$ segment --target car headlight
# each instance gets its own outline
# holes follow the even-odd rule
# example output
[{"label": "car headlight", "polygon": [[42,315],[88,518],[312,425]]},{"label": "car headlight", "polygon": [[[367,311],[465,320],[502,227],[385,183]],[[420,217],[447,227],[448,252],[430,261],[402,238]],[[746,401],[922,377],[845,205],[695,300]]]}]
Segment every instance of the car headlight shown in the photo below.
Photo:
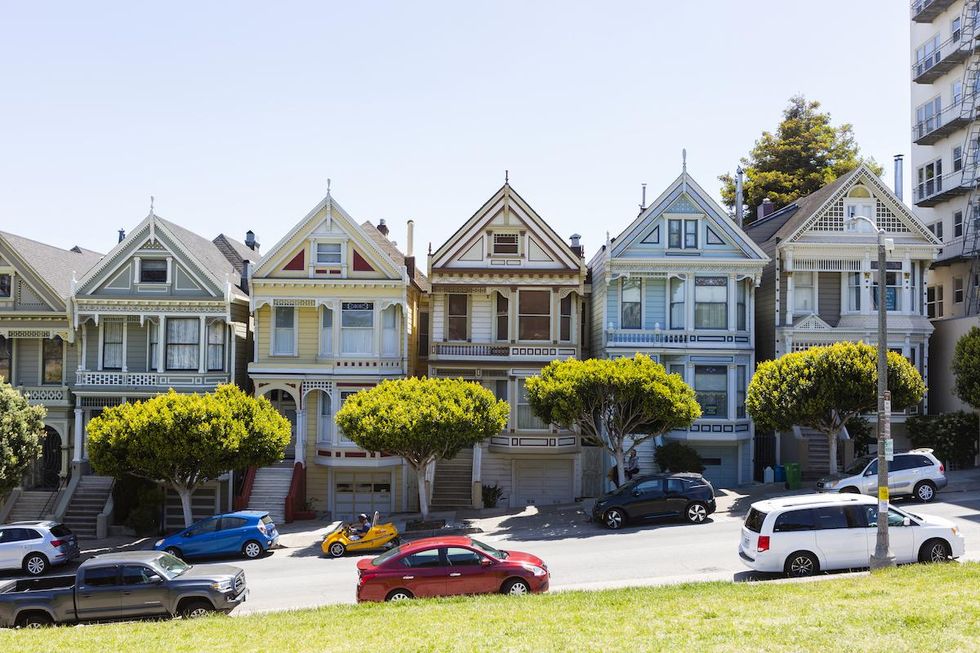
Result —
[{"label": "car headlight", "polygon": [[824,482],[824,488],[832,489],[833,488],[838,484],[838,481],[834,480],[828,480]]},{"label": "car headlight", "polygon": [[545,569],[539,566],[527,563],[521,564],[524,569],[530,572],[537,577],[545,576],[548,573]]},{"label": "car headlight", "polygon": [[232,588],[233,579],[226,579],[221,581],[215,582],[210,585],[211,589],[222,591],[230,591]]},{"label": "car headlight", "polygon": [[156,541],[154,546],[157,547],[161,546],[164,542],[164,539],[160,539]]}]

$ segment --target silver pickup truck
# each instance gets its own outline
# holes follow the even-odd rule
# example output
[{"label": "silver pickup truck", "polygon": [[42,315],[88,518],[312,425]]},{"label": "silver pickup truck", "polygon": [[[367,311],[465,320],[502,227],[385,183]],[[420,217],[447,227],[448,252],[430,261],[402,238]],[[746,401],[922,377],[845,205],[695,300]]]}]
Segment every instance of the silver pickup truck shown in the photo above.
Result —
[{"label": "silver pickup truck", "polygon": [[0,585],[0,627],[38,627],[55,624],[137,618],[166,615],[197,617],[214,611],[229,612],[245,600],[248,592],[244,573],[240,568],[227,565],[192,566],[167,553],[152,551],[140,551],[97,556],[83,562],[74,575],[17,580]]}]

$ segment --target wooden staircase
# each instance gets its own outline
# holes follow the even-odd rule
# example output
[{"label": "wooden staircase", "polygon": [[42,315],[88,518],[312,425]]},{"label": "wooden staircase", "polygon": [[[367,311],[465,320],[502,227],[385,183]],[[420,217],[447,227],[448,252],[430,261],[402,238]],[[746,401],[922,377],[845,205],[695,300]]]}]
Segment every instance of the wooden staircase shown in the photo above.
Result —
[{"label": "wooden staircase", "polygon": [[468,448],[458,453],[456,457],[450,460],[439,460],[436,465],[431,505],[432,510],[447,510],[472,507],[472,449]]},{"label": "wooden staircase", "polygon": [[[827,436],[820,432],[810,429],[803,428],[801,431],[804,437],[804,442],[807,452],[806,460],[802,461],[802,474],[803,480],[816,480],[829,474],[830,451]],[[838,441],[838,448],[842,447],[842,442]]]},{"label": "wooden staircase", "polygon": [[104,508],[112,490],[113,484],[113,478],[94,475],[86,475],[81,478],[70,501],[63,522],[80,538],[96,538],[97,518]]}]

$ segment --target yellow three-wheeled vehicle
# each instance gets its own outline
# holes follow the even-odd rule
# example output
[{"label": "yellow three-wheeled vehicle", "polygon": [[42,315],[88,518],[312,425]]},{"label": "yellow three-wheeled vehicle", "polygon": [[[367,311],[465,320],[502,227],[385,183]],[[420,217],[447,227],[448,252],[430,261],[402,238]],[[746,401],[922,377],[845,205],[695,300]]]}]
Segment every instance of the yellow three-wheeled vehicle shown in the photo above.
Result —
[{"label": "yellow three-wheeled vehicle", "polygon": [[350,523],[343,522],[324,537],[321,547],[324,554],[331,557],[341,557],[348,551],[354,552],[376,550],[387,550],[400,544],[399,532],[393,523],[379,524],[379,513],[375,511],[370,529],[365,535],[357,535]]}]

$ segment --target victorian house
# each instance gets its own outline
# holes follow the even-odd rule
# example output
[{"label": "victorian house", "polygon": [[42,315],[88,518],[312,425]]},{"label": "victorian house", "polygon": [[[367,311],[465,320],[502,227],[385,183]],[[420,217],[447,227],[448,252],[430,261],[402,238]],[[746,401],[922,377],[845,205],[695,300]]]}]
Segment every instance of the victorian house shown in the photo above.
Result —
[{"label": "victorian house", "polygon": [[[649,355],[672,373],[679,374],[695,389],[703,416],[688,428],[671,431],[665,438],[683,441],[698,451],[705,465],[705,476],[717,486],[730,487],[752,480],[753,425],[745,410],[745,393],[755,365],[753,308],[757,287],[768,258],[685,170],[651,205],[645,207],[622,233],[605,244],[589,263],[592,284],[591,331],[592,356],[611,358],[633,355],[638,352]],[[639,445],[638,458],[642,472],[654,471],[653,452],[658,439],[650,439]]]},{"label": "victorian house", "polygon": [[71,390],[75,380],[74,371],[78,358],[78,343],[69,320],[68,305],[73,275],[81,275],[98,262],[102,254],[76,247],[66,250],[0,231],[0,376],[28,397],[31,403],[43,405],[47,410],[42,456],[24,478],[21,488],[16,489],[0,507],[0,522],[39,518],[53,509],[57,491],[71,475],[71,458],[76,426],[73,417],[74,397]]},{"label": "victorian house", "polygon": [[328,512],[335,518],[350,519],[359,513],[404,511],[415,505],[409,468],[400,457],[360,449],[335,425],[334,416],[348,396],[385,380],[401,378],[418,373],[419,307],[428,284],[411,255],[412,223],[408,224],[407,257],[387,238],[388,229],[383,220],[376,227],[369,222],[359,224],[328,194],[266,254],[250,275],[252,309],[256,334],[249,371],[256,395],[267,397],[293,424],[293,436],[283,465],[258,470],[245,479],[247,502],[289,519],[293,509]]},{"label": "victorian house", "polygon": [[[178,392],[208,392],[225,383],[247,384],[245,365],[250,347],[249,304],[243,277],[247,261],[259,259],[253,237],[247,238],[252,248],[223,235],[210,241],[151,212],[128,236],[121,232],[118,244],[74,283],[70,303],[71,327],[76,330],[77,359],[66,373],[74,375],[74,428],[73,461],[79,472],[62,509],[69,525],[81,521],[86,509],[108,494],[109,481],[89,474],[85,425],[105,407],[150,397],[173,389]],[[230,478],[198,491],[194,499],[194,515],[207,515],[228,506],[232,492]],[[168,523],[180,523],[179,507]]]},{"label": "victorian house", "polygon": [[[760,361],[838,341],[862,341],[877,346],[877,314],[879,298],[877,259],[877,234],[866,221],[852,219],[858,216],[872,220],[894,245],[888,250],[884,300],[888,315],[888,347],[906,357],[927,378],[929,339],[933,329],[926,314],[933,295],[927,295],[928,269],[942,242],[864,165],[807,196],[803,197],[776,211],[767,203],[760,207],[760,215],[745,231],[769,256],[755,306],[757,357]],[[791,434],[759,434],[758,458],[761,465],[799,460],[805,473],[823,474],[829,464],[826,436],[796,427]],[[925,411],[925,402],[893,417],[892,433],[897,449],[909,447],[904,426],[906,415]],[[837,450],[844,461],[855,453],[849,443]]]},{"label": "victorian house", "polygon": [[436,462],[432,503],[434,507],[481,506],[481,485],[497,485],[503,492],[503,504],[513,506],[569,502],[582,494],[583,466],[579,436],[542,422],[529,409],[524,383],[551,360],[582,356],[581,338],[586,272],[577,235],[569,246],[507,182],[441,246],[429,256],[431,335],[428,365],[428,376],[469,379],[485,386],[511,405],[510,421],[504,431],[450,461]]}]

